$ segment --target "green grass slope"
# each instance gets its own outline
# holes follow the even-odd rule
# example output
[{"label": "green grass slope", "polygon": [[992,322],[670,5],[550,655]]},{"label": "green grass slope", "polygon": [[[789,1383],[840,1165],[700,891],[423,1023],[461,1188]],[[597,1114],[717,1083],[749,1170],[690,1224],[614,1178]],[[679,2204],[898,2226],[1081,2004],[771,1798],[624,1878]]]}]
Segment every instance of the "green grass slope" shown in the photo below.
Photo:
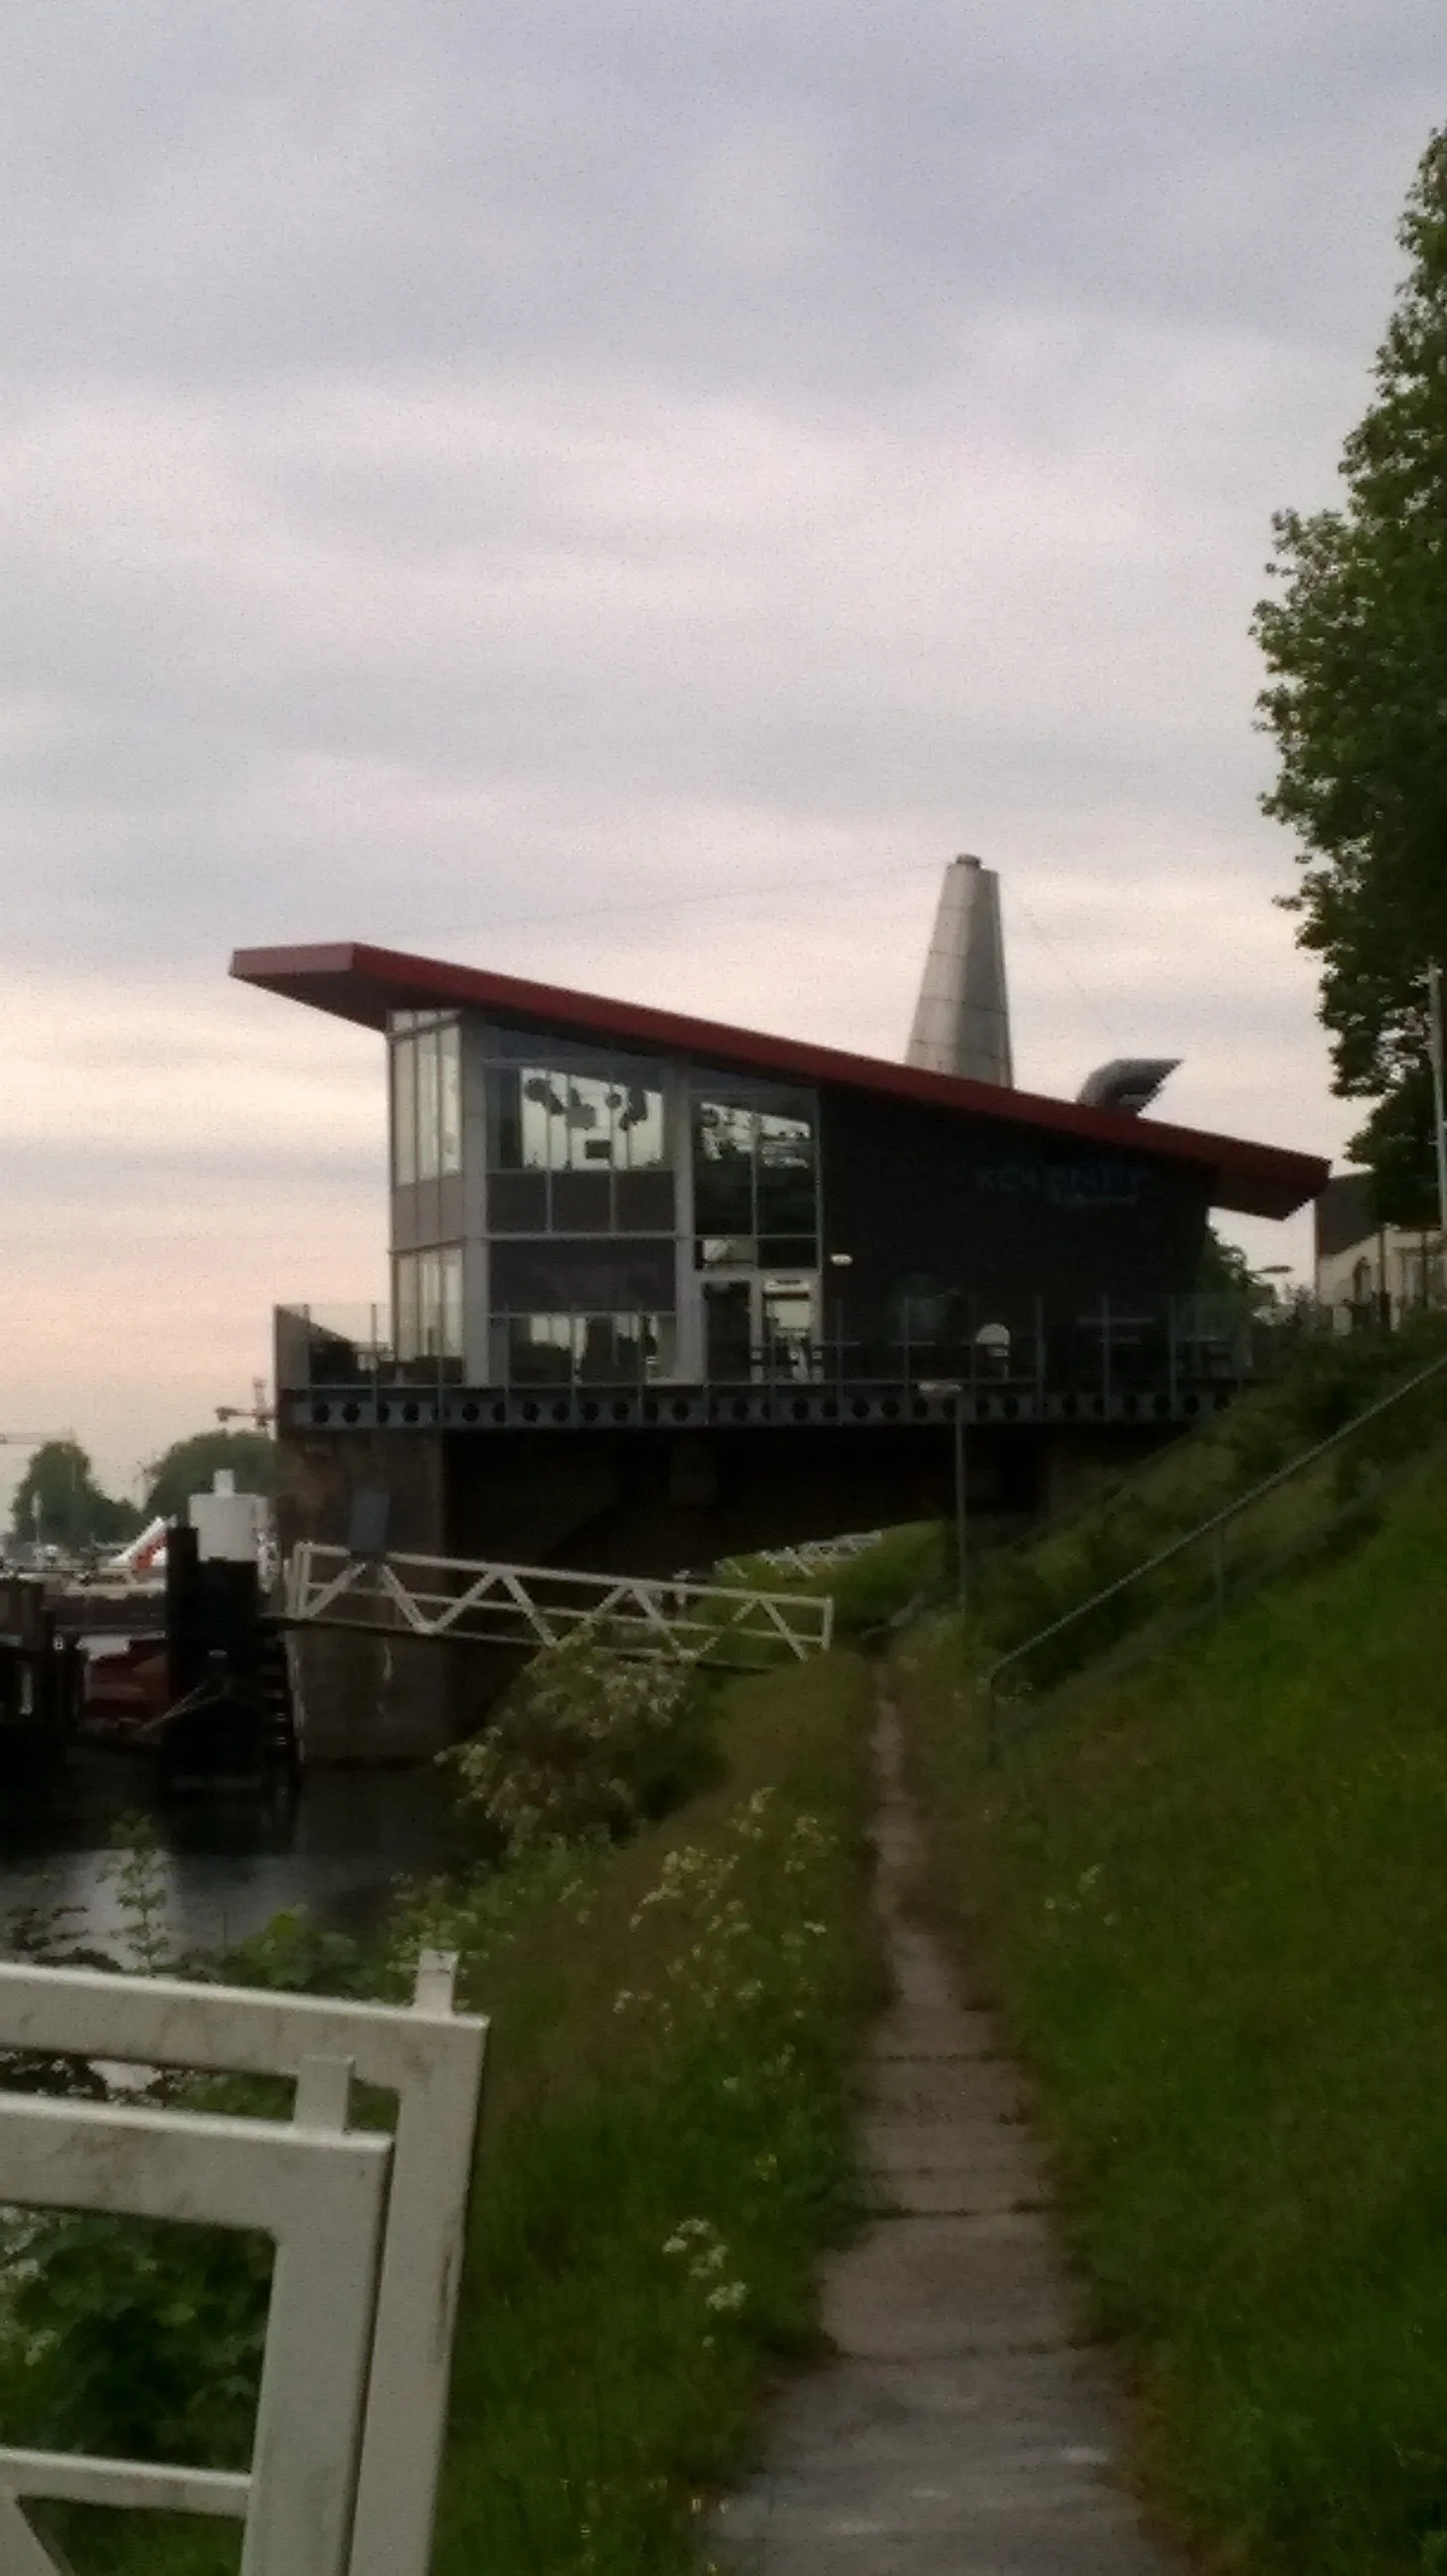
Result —
[{"label": "green grass slope", "polygon": [[1365,1541],[1251,1603],[1174,1654],[1065,1702],[1054,1719],[989,1770],[954,1621],[913,1633],[896,1657],[918,1775],[934,1823],[933,1900],[974,1984],[993,1994],[1035,2076],[1096,2327],[1120,2341],[1139,2389],[1140,2475],[1209,2567],[1283,2576],[1420,2576],[1447,2568],[1447,1486],[1431,1465],[1395,1494]]},{"label": "green grass slope", "polygon": [[[1304,1336],[1284,1374],[1116,1476],[1105,1474],[1054,1522],[1013,1543],[972,1552],[965,1576],[968,1607],[960,1654],[981,1670],[1064,1619],[1069,1622],[1002,1677],[1002,1703],[1034,1702],[1114,1651],[1124,1657],[1315,1550],[1353,1537],[1428,1443],[1447,1440],[1447,1317],[1426,1314],[1395,1336]],[[890,1529],[850,1563],[795,1580],[791,1587],[834,1595],[837,1635],[872,1640],[922,1609],[955,1606],[960,1574],[954,1528],[937,1522]],[[1097,1596],[1225,1509],[1257,1496],[1215,1539],[1194,1540],[1173,1562],[1092,1609]],[[761,1560],[738,1560],[734,1575],[774,1588],[789,1582]],[[1348,1440],[1300,1471],[1295,1462],[1345,1430]]]}]

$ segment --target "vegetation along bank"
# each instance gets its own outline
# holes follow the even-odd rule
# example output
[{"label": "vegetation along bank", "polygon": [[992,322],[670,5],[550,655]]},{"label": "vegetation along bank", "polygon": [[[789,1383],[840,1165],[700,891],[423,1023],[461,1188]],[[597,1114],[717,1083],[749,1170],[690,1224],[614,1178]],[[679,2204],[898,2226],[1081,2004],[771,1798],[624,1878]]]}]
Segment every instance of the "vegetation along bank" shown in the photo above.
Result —
[{"label": "vegetation along bank", "polygon": [[[973,1568],[963,1611],[945,1532],[896,1531],[832,1579],[844,1633],[888,1655],[932,1844],[927,1901],[960,1960],[966,1991],[995,2003],[1032,2074],[1080,2274],[1085,2326],[1112,2339],[1135,2395],[1135,2475],[1193,2563],[1239,2576],[1442,2576],[1447,2567],[1447,2110],[1440,2078],[1447,1974],[1447,1603],[1447,1365],[1447,1335],[1433,1323],[1393,1340],[1308,1343],[1296,1370],[1035,1541]],[[770,2378],[813,2348],[816,2266],[859,2213],[850,2089],[880,1978],[866,1907],[872,1666],[853,1646],[800,1668],[706,1684],[545,1657],[455,1769],[480,1831],[477,1870],[406,1900],[378,1957],[284,1920],[231,1967],[260,1981],[400,1992],[422,1940],[462,1950],[465,2000],[495,2020],[489,2097],[460,2326],[437,2576],[703,2576],[708,2500],[752,2459]],[[265,2263],[261,2250],[74,2220],[12,2247],[4,2417],[19,2436],[235,2462],[244,2454]],[[76,2560],[97,2576],[210,2576],[235,2562],[224,2534],[67,2524]],[[1247,1513],[1092,1608],[1094,1597],[1224,1505],[1262,1488]],[[138,1966],[159,1964],[143,1853],[131,1865]],[[982,1675],[1062,1617],[1049,1646],[1006,1668],[990,1707]]]},{"label": "vegetation along bank", "polygon": [[[227,1967],[259,1981],[402,1992],[419,1943],[443,1936],[463,1952],[462,2001],[493,2019],[484,2132],[460,2316],[435,2576],[695,2576],[708,2564],[704,2505],[748,2462],[769,2378],[813,2343],[816,2260],[853,2223],[859,2192],[849,2117],[853,2065],[879,1990],[866,1899],[870,1672],[845,1651],[802,1667],[704,1685],[704,1697],[649,1710],[624,1686],[599,1732],[600,1671],[539,1668],[507,1718],[516,1760],[480,1746],[460,1766],[489,1848],[474,1877],[413,1894],[380,1958],[285,1919]],[[262,2249],[201,2234],[80,2220],[50,2223],[12,2290],[1,2394],[7,2436],[239,2465],[246,2454],[266,2264]],[[52,2526],[93,2576],[216,2576],[235,2565],[235,2535],[214,2527],[77,2513]],[[592,1801],[578,1792],[592,1733]]]}]

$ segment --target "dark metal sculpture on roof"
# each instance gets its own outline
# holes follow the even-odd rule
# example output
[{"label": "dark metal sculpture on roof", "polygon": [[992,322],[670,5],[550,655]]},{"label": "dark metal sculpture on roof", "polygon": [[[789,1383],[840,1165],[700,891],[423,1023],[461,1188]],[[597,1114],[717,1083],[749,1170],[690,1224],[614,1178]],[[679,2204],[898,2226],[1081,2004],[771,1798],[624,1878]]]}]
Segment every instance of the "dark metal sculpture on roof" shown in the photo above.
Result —
[{"label": "dark metal sculpture on roof", "polygon": [[1153,1103],[1171,1073],[1179,1067],[1181,1059],[1117,1058],[1093,1070],[1082,1085],[1076,1098],[1085,1105],[1138,1115]]}]

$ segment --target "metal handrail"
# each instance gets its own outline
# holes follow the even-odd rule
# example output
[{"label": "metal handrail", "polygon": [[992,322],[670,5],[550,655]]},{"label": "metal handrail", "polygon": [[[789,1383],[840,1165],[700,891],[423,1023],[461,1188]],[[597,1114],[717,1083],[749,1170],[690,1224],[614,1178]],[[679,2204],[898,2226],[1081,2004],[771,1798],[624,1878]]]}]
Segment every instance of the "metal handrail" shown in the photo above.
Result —
[{"label": "metal handrail", "polygon": [[[1064,1301],[1048,1315],[1043,1297],[1007,1299],[999,1308],[971,1297],[967,1323],[954,1322],[938,1336],[847,1331],[843,1299],[830,1297],[833,1329],[799,1341],[751,1343],[737,1382],[773,1385],[822,1382],[897,1386],[945,1376],[1006,1393],[1043,1392],[1047,1384],[1106,1396],[1146,1386],[1176,1390],[1179,1383],[1247,1383],[1270,1373],[1270,1346],[1302,1329],[1293,1318],[1266,1325],[1244,1301],[1187,1294],[1123,1306],[1107,1297]],[[365,1320],[299,1307],[279,1311],[290,1329],[285,1357],[279,1340],[279,1381],[287,1393],[395,1377],[398,1383],[483,1383],[500,1387],[709,1383],[675,1376],[672,1352],[664,1366],[645,1349],[646,1309],[569,1310],[574,1321],[596,1320],[637,1326],[635,1351],[613,1368],[583,1369],[576,1354],[559,1346],[557,1372],[517,1370],[506,1341],[512,1310],[497,1310],[490,1320],[501,1332],[502,1351],[488,1353],[488,1376],[469,1379],[463,1357],[433,1352],[400,1358],[382,1309],[368,1309]],[[1010,1339],[1002,1348],[982,1344],[979,1332],[1003,1323]],[[1154,1350],[1148,1366],[1134,1344],[1146,1328]]]},{"label": "metal handrail", "polygon": [[1262,1499],[1356,1436],[1360,1431],[1428,1383],[1447,1372],[1447,1353],[1442,1354],[1399,1386],[1362,1411],[1348,1423],[1288,1461],[1286,1465],[1081,1603],[1077,1604],[991,1664],[981,1678],[991,1752],[997,1748],[996,1714],[999,1677],[1039,1648],[1188,1551],[1191,1547],[1225,1528]]},{"label": "metal handrail", "polygon": [[[1198,1599],[1169,1618],[1135,1630],[1105,1649],[1097,1660],[1070,1673],[1042,1700],[1028,1703],[1029,1714],[1012,1718],[1011,1734],[1024,1733],[1079,1688],[1094,1688],[1175,1645],[1191,1629],[1213,1616],[1219,1623],[1231,1598],[1244,1597],[1329,1543],[1349,1522],[1379,1511],[1384,1498],[1399,1490],[1409,1479],[1447,1461],[1447,1442],[1440,1442],[1374,1478],[1370,1485],[1333,1510],[1326,1519],[1250,1565],[1249,1571],[1222,1577],[1209,1598]],[[1011,1703],[1013,1709],[1025,1709],[1026,1703]]]},{"label": "metal handrail", "polygon": [[738,1646],[781,1648],[799,1662],[831,1648],[834,1625],[833,1597],[675,1578],[618,1576],[581,1569],[516,1565],[499,1561],[444,1558],[406,1552],[364,1557],[335,1544],[301,1540],[287,1561],[284,1624],[291,1629],[345,1627],[371,1634],[399,1632],[434,1641],[550,1647],[587,1630],[637,1656],[663,1655],[685,1663],[720,1659],[715,1650]]}]

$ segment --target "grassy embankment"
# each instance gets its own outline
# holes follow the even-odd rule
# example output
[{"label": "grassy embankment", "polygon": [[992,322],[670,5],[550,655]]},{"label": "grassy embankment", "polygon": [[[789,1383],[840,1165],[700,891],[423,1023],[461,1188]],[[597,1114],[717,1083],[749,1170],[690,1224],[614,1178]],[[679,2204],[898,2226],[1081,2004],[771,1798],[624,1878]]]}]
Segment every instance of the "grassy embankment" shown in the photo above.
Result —
[{"label": "grassy embankment", "polygon": [[[823,2247],[847,2233],[860,2200],[849,2113],[854,2064],[879,1983],[866,1900],[870,1677],[857,1657],[839,1655],[720,1689],[721,1783],[614,1854],[561,1857],[458,1901],[445,1928],[464,1949],[463,2000],[493,2018],[484,2136],[457,2340],[452,2417],[435,2576],[689,2576],[706,2565],[701,2504],[749,2460],[769,2374],[812,2347],[816,2267]],[[85,2576],[209,2576],[238,2562],[232,2533],[93,2515],[67,2524],[68,2544]]]},{"label": "grassy embankment", "polygon": [[[988,1584],[975,1623],[937,1615],[902,1639],[894,1663],[933,1831],[932,1902],[973,1989],[994,2000],[1035,2076],[1093,2326],[1118,2342],[1137,2390],[1137,2474],[1164,2517],[1211,2568],[1256,2576],[1438,2576],[1447,2566],[1447,1506],[1440,1393],[1406,1405],[1366,1445],[1395,1469],[1412,1442],[1420,1460],[1362,1520],[1329,1527],[1360,1466],[1326,1472],[1274,1509],[1273,1541],[1318,1528],[1324,1545],[1232,1611],[1125,1670],[1084,1672],[991,1769],[974,1675],[1009,1636],[1012,1603],[1046,1594],[1061,1607],[1092,1558],[1112,1554],[1109,1506],[1000,1574],[993,1636]],[[1164,1458],[1115,1508],[1161,1536],[1269,1463],[1286,1430],[1318,1432],[1404,1355],[1312,1354],[1301,1377]],[[1179,1605],[1158,1594],[1144,1614],[1164,1622]]]}]

